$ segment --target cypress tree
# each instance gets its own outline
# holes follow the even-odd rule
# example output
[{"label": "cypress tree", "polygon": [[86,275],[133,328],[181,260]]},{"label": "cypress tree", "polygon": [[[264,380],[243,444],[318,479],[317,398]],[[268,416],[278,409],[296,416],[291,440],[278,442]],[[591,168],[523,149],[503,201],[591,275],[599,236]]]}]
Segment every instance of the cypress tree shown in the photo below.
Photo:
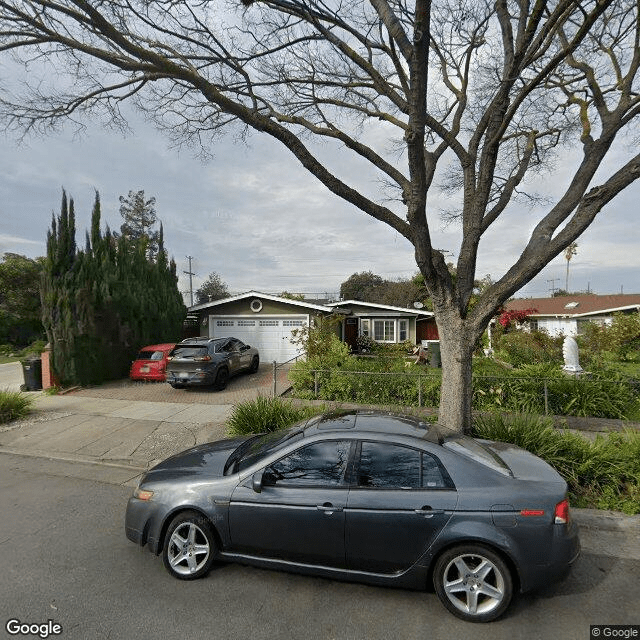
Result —
[{"label": "cypress tree", "polygon": [[161,227],[157,259],[147,258],[145,244],[132,241],[125,236],[115,237],[107,226],[104,235],[100,229],[101,206],[97,190],[91,217],[91,230],[87,237],[84,251],[77,251],[75,236],[75,210],[73,201],[63,192],[60,215],[53,218],[47,237],[47,254],[42,282],[43,320],[52,349],[52,367],[63,384],[93,384],[126,376],[131,360],[139,348],[147,344],[179,340],[186,311],[177,286],[175,264],[172,259],[168,266]]}]

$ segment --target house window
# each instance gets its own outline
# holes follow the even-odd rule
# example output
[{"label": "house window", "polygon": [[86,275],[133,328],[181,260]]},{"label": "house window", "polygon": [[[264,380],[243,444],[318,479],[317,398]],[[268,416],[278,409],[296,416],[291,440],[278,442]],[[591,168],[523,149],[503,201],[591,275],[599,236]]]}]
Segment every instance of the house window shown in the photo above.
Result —
[{"label": "house window", "polygon": [[282,322],[282,326],[287,327],[300,327],[305,325],[305,322],[302,320],[283,320]]},{"label": "house window", "polygon": [[539,330],[538,320],[536,319],[529,319],[528,322],[529,327],[529,331],[534,332]]},{"label": "house window", "polygon": [[368,319],[361,319],[360,322],[360,333],[361,335],[369,337],[370,335],[370,320]]},{"label": "house window", "polygon": [[408,320],[399,320],[398,324],[399,342],[405,342],[408,338]]},{"label": "house window", "polygon": [[373,320],[373,339],[379,342],[395,342],[395,320]]}]

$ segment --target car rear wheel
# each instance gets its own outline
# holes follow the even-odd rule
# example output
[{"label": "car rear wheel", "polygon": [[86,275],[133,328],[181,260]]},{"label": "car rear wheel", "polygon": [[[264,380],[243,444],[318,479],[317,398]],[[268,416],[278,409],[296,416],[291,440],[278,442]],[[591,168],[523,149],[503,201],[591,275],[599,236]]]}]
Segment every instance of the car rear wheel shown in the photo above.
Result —
[{"label": "car rear wheel", "polygon": [[215,538],[210,523],[201,515],[191,510],[180,514],[172,520],[167,531],[163,548],[163,561],[166,568],[172,576],[184,580],[191,580],[201,578],[208,573],[213,563],[216,549]]},{"label": "car rear wheel", "polygon": [[217,372],[214,385],[217,390],[221,390],[225,389],[228,383],[229,378],[229,374],[228,369],[224,368],[220,368]]},{"label": "car rear wheel", "polygon": [[445,607],[456,616],[469,622],[488,622],[494,620],[504,613],[510,603],[513,593],[513,583],[510,571],[506,564],[498,554],[483,546],[469,544],[457,546],[448,550],[439,557],[436,563],[433,576],[435,591]]},{"label": "car rear wheel", "polygon": [[175,389],[183,389],[184,387],[183,385],[175,383],[170,383],[171,387]]},{"label": "car rear wheel", "polygon": [[254,373],[258,371],[259,365],[259,358],[258,356],[254,356],[251,363],[250,370],[249,368],[250,373]]}]

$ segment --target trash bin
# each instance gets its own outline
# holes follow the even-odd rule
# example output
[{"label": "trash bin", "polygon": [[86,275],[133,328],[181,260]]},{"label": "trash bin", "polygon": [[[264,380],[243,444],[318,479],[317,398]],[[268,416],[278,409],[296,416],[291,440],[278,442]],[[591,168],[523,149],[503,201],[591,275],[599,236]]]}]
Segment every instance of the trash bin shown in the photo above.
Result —
[{"label": "trash bin", "polygon": [[429,354],[429,365],[434,368],[441,368],[441,359],[440,344],[438,340],[428,340]]},{"label": "trash bin", "polygon": [[21,361],[25,383],[23,388],[27,391],[34,391],[42,389],[42,361],[40,356],[33,356]]}]

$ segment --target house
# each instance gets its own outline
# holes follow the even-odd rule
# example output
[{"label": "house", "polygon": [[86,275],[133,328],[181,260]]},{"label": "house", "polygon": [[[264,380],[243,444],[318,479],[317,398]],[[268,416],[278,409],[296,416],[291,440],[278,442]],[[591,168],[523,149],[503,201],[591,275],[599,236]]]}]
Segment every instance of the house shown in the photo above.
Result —
[{"label": "house", "polygon": [[364,334],[379,342],[398,343],[408,339],[415,343],[421,340],[438,338],[433,313],[421,309],[396,307],[357,301],[343,301],[322,304],[285,298],[255,291],[250,291],[242,294],[189,307],[189,315],[195,327],[194,335],[205,335],[211,338],[216,337],[232,336],[258,348],[263,362],[272,361],[285,362],[300,355],[302,351],[291,340],[293,331],[311,324],[318,318],[334,315],[341,319],[336,328],[340,338],[355,349],[357,337]]},{"label": "house", "polygon": [[365,335],[378,342],[385,343],[399,343],[409,340],[416,345],[423,340],[438,340],[438,334],[433,312],[411,307],[405,308],[353,300],[329,303],[326,305],[342,316],[341,331],[341,339],[355,350],[358,336]]},{"label": "house", "polygon": [[640,313],[640,294],[622,294],[610,295],[580,294],[554,297],[550,298],[532,298],[512,300],[505,304],[505,310],[510,311],[535,309],[528,319],[529,330],[544,330],[553,336],[561,335],[574,336],[582,334],[585,324],[591,322],[603,325],[612,323],[614,313]]}]

